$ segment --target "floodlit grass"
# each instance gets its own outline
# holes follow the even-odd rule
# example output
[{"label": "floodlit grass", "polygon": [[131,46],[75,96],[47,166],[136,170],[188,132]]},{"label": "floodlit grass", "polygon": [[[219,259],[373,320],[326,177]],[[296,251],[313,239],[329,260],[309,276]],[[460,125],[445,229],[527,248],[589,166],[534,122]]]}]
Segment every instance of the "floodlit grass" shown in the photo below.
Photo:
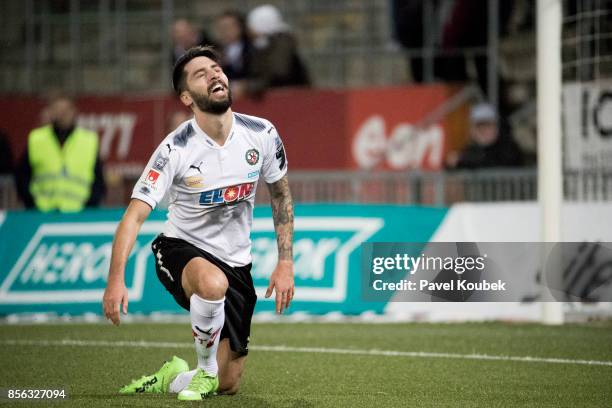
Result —
[{"label": "floodlit grass", "polygon": [[[255,324],[252,331],[250,352],[239,395],[214,397],[198,405],[216,407],[446,407],[497,407],[530,406],[543,407],[610,406],[612,399],[612,365],[594,365],[576,364],[573,360],[612,361],[612,323],[598,323],[557,327],[534,325],[492,323],[482,324],[344,324],[286,323],[280,324]],[[118,388],[133,378],[156,371],[164,360],[175,354],[185,358],[192,365],[196,362],[188,324],[125,324],[117,328],[109,325],[89,324],[58,325],[0,325],[0,388],[69,388],[70,398],[52,406],[99,407],[117,406],[158,407],[189,405],[176,400],[175,395],[152,395],[122,396],[117,393]],[[312,350],[290,351],[264,351],[257,346],[282,346],[304,348],[450,353],[454,355],[524,356],[572,360],[559,363],[539,361],[507,361],[425,356],[348,354]],[[118,341],[131,342],[146,341],[147,347],[112,344]],[[79,345],[58,343],[65,339],[82,341]],[[172,342],[162,346],[156,342]]]}]

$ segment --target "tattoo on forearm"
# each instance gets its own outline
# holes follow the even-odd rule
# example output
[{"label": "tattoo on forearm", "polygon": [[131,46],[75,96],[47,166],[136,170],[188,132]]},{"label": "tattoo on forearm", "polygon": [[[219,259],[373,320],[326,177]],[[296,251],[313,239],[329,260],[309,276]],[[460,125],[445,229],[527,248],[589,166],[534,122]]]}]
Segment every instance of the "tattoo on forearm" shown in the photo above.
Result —
[{"label": "tattoo on forearm", "polygon": [[279,260],[293,260],[292,248],[293,244],[293,228],[294,218],[293,203],[288,183],[287,176],[285,176],[276,182],[268,185],[271,198],[272,211],[274,224],[277,237],[278,250],[279,254]]}]

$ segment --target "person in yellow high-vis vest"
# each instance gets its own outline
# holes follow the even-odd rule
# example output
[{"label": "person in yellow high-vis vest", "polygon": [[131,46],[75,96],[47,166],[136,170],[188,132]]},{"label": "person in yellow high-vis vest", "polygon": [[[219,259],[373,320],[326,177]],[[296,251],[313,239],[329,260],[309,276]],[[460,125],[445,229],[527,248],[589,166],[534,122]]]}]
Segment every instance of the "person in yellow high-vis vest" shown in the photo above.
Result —
[{"label": "person in yellow high-vis vest", "polygon": [[85,208],[99,205],[103,197],[105,190],[102,167],[98,152],[98,137],[96,133],[76,126],[77,108],[70,98],[63,96],[52,101],[49,107],[51,123],[32,130],[28,137],[26,152],[16,173],[17,187],[18,193],[26,208],[35,208],[42,211],[78,212]]}]

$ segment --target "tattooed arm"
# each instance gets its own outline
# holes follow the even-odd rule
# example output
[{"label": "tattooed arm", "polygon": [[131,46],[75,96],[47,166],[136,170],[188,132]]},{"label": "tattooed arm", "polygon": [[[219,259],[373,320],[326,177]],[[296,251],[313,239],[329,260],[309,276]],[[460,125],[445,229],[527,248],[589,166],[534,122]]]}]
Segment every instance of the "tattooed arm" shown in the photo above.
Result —
[{"label": "tattooed arm", "polygon": [[279,260],[287,260],[292,261],[293,225],[294,218],[293,209],[293,203],[289,187],[287,176],[285,174],[281,179],[274,183],[268,185],[271,198],[274,225],[277,238]]},{"label": "tattooed arm", "polygon": [[271,200],[273,220],[277,239],[278,251],[278,263],[270,278],[270,283],[265,296],[267,298],[271,296],[273,288],[276,293],[276,312],[280,314],[288,307],[294,294],[293,249],[293,224],[294,220],[293,203],[286,174],[279,180],[272,184],[268,184]]}]

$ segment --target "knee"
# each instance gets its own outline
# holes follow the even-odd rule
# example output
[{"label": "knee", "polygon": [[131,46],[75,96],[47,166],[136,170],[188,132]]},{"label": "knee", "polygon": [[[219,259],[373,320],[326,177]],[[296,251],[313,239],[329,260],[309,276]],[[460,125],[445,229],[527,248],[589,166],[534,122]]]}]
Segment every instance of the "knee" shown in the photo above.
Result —
[{"label": "knee", "polygon": [[219,270],[214,273],[202,274],[205,276],[200,276],[196,283],[194,293],[203,298],[214,300],[223,298],[228,288],[228,282],[226,276]]},{"label": "knee", "polygon": [[215,300],[223,298],[228,288],[228,280],[224,273],[217,267],[209,263],[207,266],[204,262],[190,262],[186,267],[184,273],[184,277],[187,282],[183,282],[183,286],[186,290],[189,296],[194,293],[205,299]]}]

